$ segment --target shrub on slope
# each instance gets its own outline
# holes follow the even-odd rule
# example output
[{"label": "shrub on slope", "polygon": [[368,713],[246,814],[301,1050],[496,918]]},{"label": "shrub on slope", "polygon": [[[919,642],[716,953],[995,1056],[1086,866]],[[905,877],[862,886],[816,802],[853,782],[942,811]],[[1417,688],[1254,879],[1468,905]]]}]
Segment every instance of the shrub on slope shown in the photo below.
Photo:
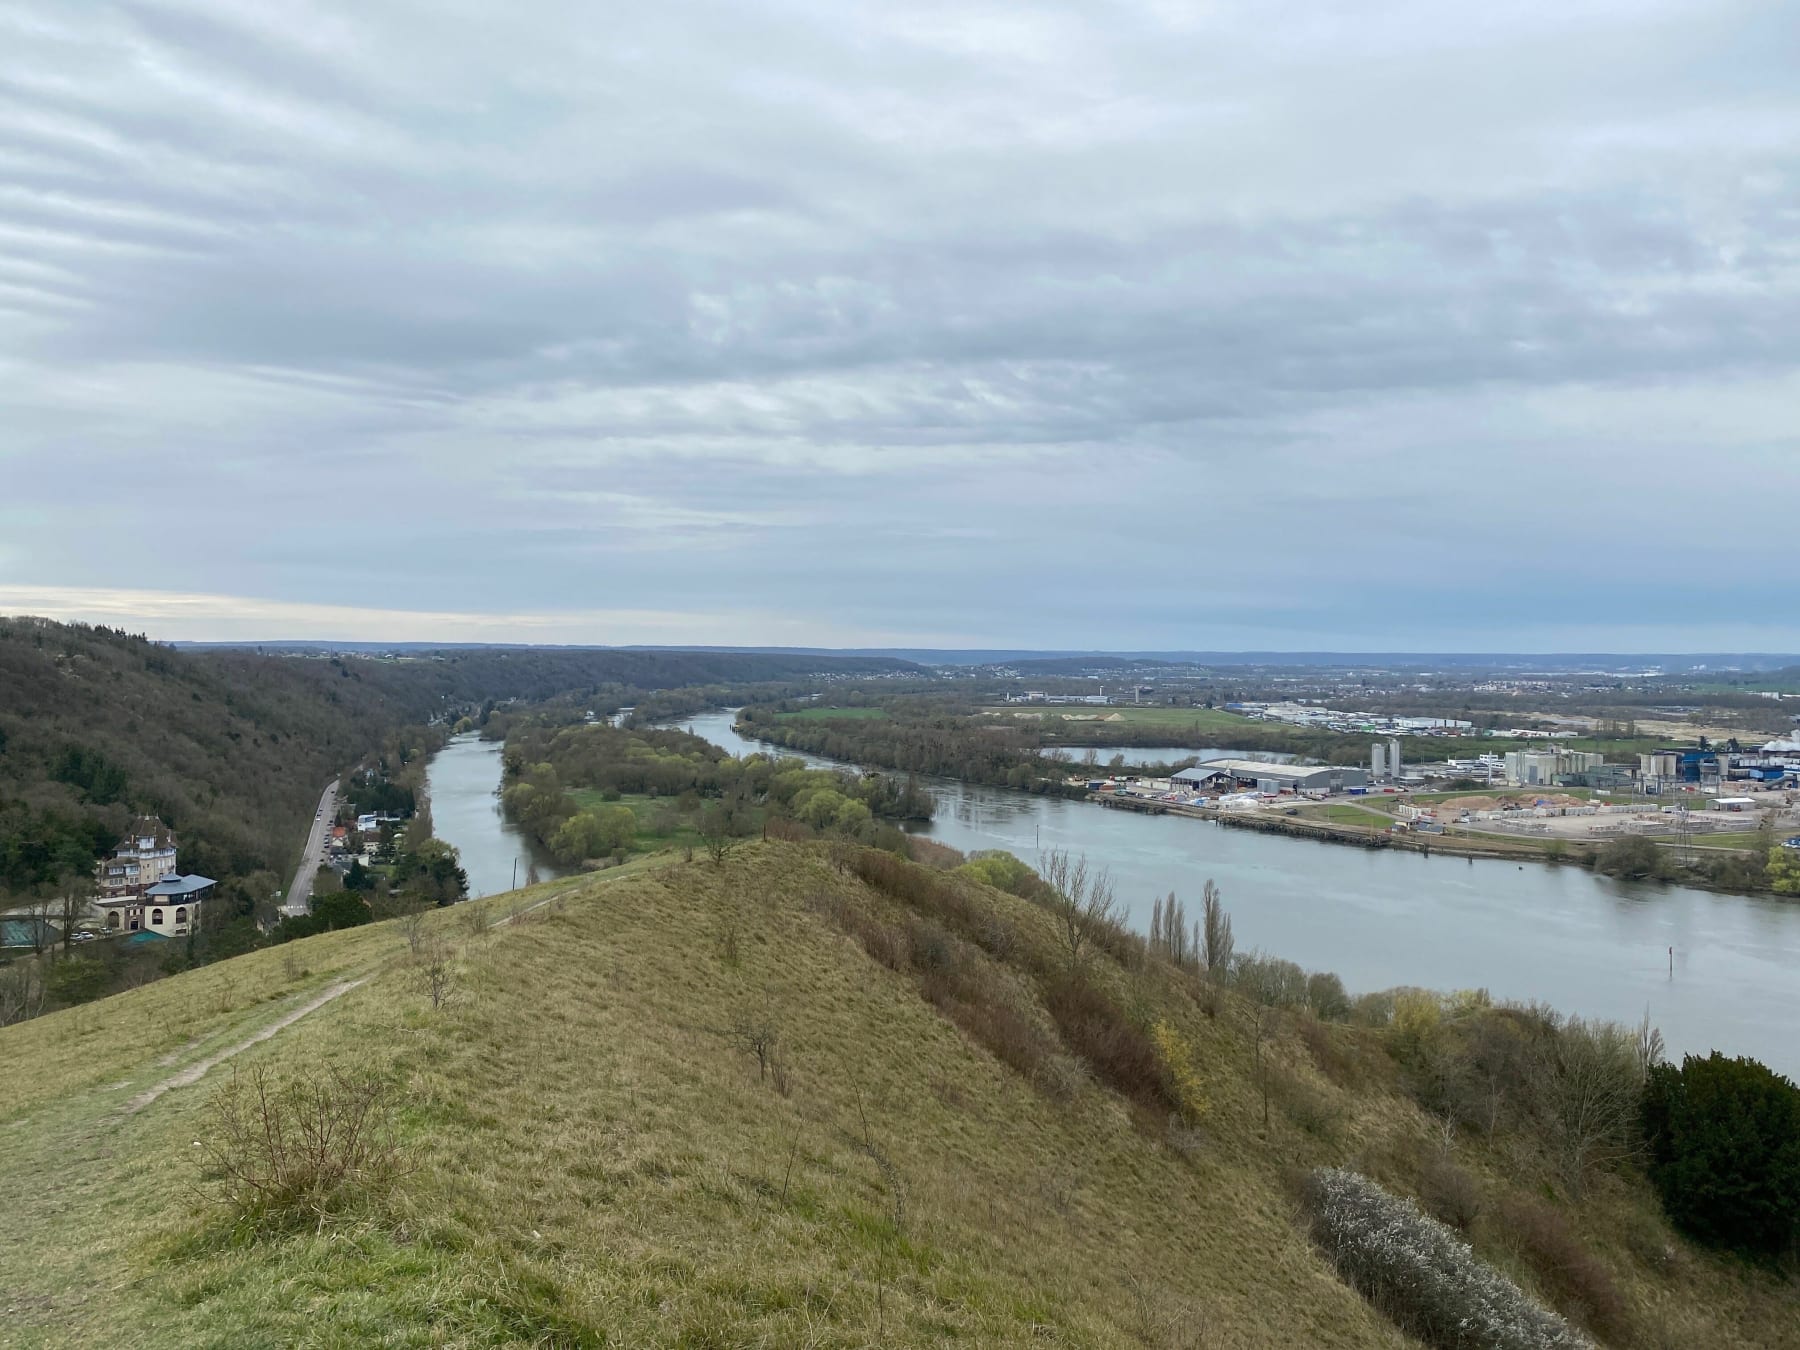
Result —
[{"label": "shrub on slope", "polygon": [[1360,1174],[1336,1168],[1320,1168],[1309,1175],[1305,1196],[1314,1237],[1346,1280],[1399,1325],[1431,1346],[1452,1350],[1569,1350],[1589,1344],[1560,1319],[1534,1302],[1502,1274],[1485,1264],[1446,1226],[1422,1214],[1411,1202],[1396,1198]]}]

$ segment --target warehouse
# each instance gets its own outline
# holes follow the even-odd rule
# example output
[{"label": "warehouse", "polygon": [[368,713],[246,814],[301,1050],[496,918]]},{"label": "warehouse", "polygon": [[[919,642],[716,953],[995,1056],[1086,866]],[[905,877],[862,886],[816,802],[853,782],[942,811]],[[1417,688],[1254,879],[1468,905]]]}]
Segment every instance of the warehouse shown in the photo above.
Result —
[{"label": "warehouse", "polygon": [[1358,768],[1331,766],[1309,766],[1248,759],[1227,758],[1207,761],[1173,775],[1175,785],[1190,789],[1217,787],[1253,787],[1260,791],[1334,792],[1367,786],[1368,771]]}]

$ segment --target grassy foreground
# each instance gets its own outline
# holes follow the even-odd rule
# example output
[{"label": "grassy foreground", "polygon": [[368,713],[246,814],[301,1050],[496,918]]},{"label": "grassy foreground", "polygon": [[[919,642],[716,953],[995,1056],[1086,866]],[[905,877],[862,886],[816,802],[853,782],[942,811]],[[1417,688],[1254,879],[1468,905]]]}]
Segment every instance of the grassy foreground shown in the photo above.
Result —
[{"label": "grassy foreground", "polygon": [[[1448,1142],[1399,1090],[1373,1031],[1283,1022],[1262,1048],[1283,1086],[1270,1110],[1254,1077],[1250,1009],[1227,990],[1202,1003],[1173,974],[1127,973],[1096,951],[1093,977],[1186,1038],[1209,1109],[1185,1147],[1172,1147],[1157,1119],[1089,1077],[1027,1082],[942,1016],[910,973],[875,961],[844,929],[897,904],[836,867],[824,844],[745,845],[718,867],[702,861],[545,886],[429,915],[456,953],[451,998],[433,1009],[396,923],[325,934],[0,1031],[9,1091],[0,1103],[0,1342],[10,1345],[226,1346],[331,1345],[902,1345],[1399,1346],[1411,1344],[1340,1282],[1307,1241],[1293,1196],[1298,1168],[1348,1164],[1404,1190],[1407,1159],[1427,1145],[1449,1150],[1493,1193],[1544,1187],[1533,1160],[1460,1139]],[[391,1191],[322,1225],[251,1235],[210,1202],[194,1157],[211,1095],[237,1065],[291,1077],[323,1062],[377,1074],[392,1086],[405,1169]],[[1795,1345],[1800,1309],[1792,1288],[1688,1249],[1663,1226],[1641,1186],[1607,1176],[1576,1216],[1584,1238],[1625,1294],[1635,1345]],[[136,1114],[123,1109],[138,1092],[348,977],[367,982]],[[1047,916],[1026,901],[968,882],[969,894],[1007,924],[1026,955],[1055,953]],[[1533,1273],[1478,1237],[1482,1252],[1530,1288]],[[991,978],[1025,985],[1022,968],[994,967]],[[760,1062],[751,1045],[760,1031],[775,1049]]]}]

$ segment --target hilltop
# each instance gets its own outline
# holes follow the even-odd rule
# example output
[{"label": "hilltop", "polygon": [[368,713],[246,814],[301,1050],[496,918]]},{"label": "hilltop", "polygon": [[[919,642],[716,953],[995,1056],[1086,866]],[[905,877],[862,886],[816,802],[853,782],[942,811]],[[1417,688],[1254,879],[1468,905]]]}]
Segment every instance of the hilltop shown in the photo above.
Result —
[{"label": "hilltop", "polygon": [[[1690,1246],[1666,1226],[1641,1178],[1607,1171],[1574,1204],[1529,1137],[1449,1132],[1405,1091],[1380,1033],[1271,1010],[1163,962],[1124,934],[1097,934],[1073,1012],[1051,913],[969,871],[939,872],[843,844],[763,842],[726,857],[556,883],[403,921],[323,934],[0,1031],[0,1059],[15,1070],[0,1115],[0,1285],[13,1344],[902,1345],[1398,1346],[1412,1343],[1339,1279],[1310,1243],[1295,1196],[1306,1168],[1349,1165],[1408,1195],[1448,1167],[1466,1181],[1476,1251],[1611,1345],[1793,1345],[1800,1309],[1793,1285]],[[375,1085],[402,1164],[386,1185],[340,1194],[301,1222],[234,1218],[205,1162],[217,1141],[219,1092],[261,1070],[271,1085],[320,1080],[326,1065]],[[1150,1029],[1182,1073],[1133,1077],[1133,1027]],[[316,1010],[181,1086],[172,1080],[327,997]],[[1581,1258],[1561,1275],[1521,1213]]]}]

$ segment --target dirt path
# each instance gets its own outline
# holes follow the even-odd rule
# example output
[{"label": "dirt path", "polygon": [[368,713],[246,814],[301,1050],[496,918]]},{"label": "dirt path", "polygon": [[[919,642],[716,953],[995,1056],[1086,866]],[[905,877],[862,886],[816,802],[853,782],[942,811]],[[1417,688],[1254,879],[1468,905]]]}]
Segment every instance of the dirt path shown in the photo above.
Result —
[{"label": "dirt path", "polygon": [[[368,981],[375,971],[350,979],[342,980],[330,986],[306,1003],[277,1018],[246,1038],[159,1081],[132,1098],[123,1109],[124,1114],[131,1115],[147,1107],[168,1091],[196,1083],[214,1067],[257,1045],[269,1040],[293,1024]],[[520,909],[507,911],[489,920],[485,928],[491,930],[544,907],[593,882],[585,878],[576,884],[564,887]]]},{"label": "dirt path", "polygon": [[369,974],[353,979],[341,981],[329,987],[308,1002],[271,1022],[249,1037],[158,1082],[131,1099],[124,1108],[124,1114],[134,1114],[148,1106],[169,1090],[194,1084],[215,1066],[271,1038],[289,1026],[368,981]]}]

